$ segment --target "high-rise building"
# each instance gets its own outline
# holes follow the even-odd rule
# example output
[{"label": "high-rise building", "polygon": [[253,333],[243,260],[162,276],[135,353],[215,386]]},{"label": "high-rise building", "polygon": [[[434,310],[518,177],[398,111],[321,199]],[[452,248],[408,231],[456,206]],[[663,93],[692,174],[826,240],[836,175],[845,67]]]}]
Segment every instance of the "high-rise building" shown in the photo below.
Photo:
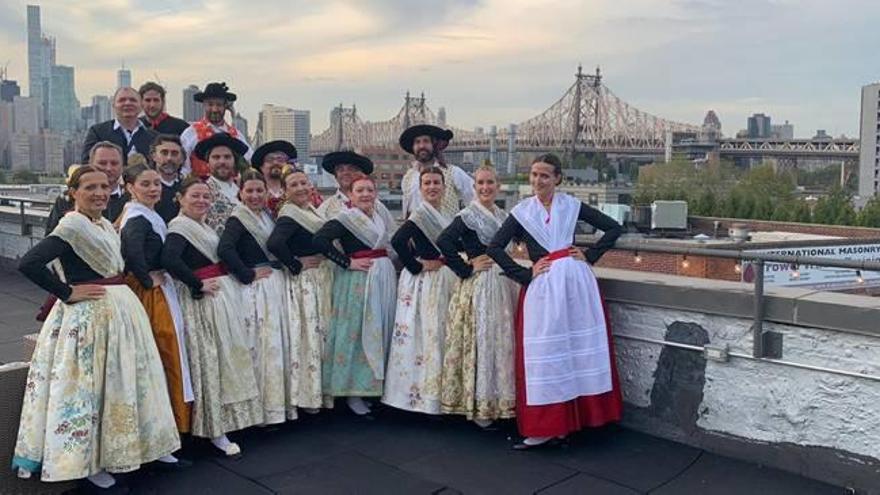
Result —
[{"label": "high-rise building", "polygon": [[50,90],[48,96],[49,117],[48,128],[57,132],[75,132],[80,125],[80,115],[79,102],[75,95],[74,82],[74,67],[54,64],[51,69]]},{"label": "high-rise building", "polygon": [[10,168],[10,144],[13,131],[13,103],[0,100],[0,168]]},{"label": "high-rise building", "polygon": [[859,182],[859,194],[863,200],[875,196],[880,188],[880,82],[863,86],[861,97],[860,139]]},{"label": "high-rise building", "polygon": [[239,113],[234,113],[232,120],[232,124],[236,129],[240,133],[250,142],[248,124],[248,120],[243,116]]},{"label": "high-rise building", "polygon": [[771,117],[762,113],[758,113],[748,118],[747,123],[747,136],[750,138],[767,138],[771,137]]},{"label": "high-rise building", "polygon": [[41,117],[43,127],[48,123],[48,106],[46,101],[48,97],[51,75],[51,67],[55,64],[56,56],[56,47],[54,38],[44,36],[41,29],[41,21],[40,6],[27,5],[28,56],[29,96],[37,99],[41,106],[43,113]]},{"label": "high-rise building", "polygon": [[100,95],[94,95],[91,100],[91,105],[81,109],[83,123],[86,128],[90,127],[95,124],[111,120],[112,116],[111,112],[112,108],[109,97]]},{"label": "high-rise building", "polygon": [[294,116],[294,128],[293,145],[297,148],[299,160],[302,161],[309,158],[311,133],[310,132],[310,111],[306,110],[293,110]]},{"label": "high-rise building", "polygon": [[794,127],[787,119],[784,124],[775,125],[771,125],[771,137],[775,139],[786,140],[790,140],[794,138]]},{"label": "high-rise building", "polygon": [[19,96],[14,98],[13,105],[13,132],[24,134],[37,134],[43,126],[42,123],[42,108],[40,103],[36,97],[23,97]]},{"label": "high-rise building", "polygon": [[122,66],[117,72],[117,85],[116,89],[127,87],[132,87],[132,75],[130,69],[126,69],[123,62]]},{"label": "high-rise building", "polygon": [[194,85],[191,85],[183,90],[182,104],[183,114],[182,118],[188,122],[194,122],[203,118],[203,114],[202,103],[194,101],[193,96],[200,91],[198,86]]},{"label": "high-rise building", "polygon": [[[258,126],[260,130],[261,143],[276,140],[282,140],[290,142],[297,148],[298,156],[302,159],[308,158],[310,142],[310,112],[305,110],[297,110],[285,107],[268,104],[264,104],[260,113],[260,121]],[[331,119],[334,118],[331,113]],[[333,110],[338,111],[338,108]]]},{"label": "high-rise building", "polygon": [[439,126],[445,128],[447,119],[446,115],[446,111],[445,107],[439,107],[437,114],[438,127]]},{"label": "high-rise building", "polygon": [[9,103],[13,102],[14,97],[20,96],[21,92],[17,81],[12,80],[8,80],[0,78],[0,100]]}]

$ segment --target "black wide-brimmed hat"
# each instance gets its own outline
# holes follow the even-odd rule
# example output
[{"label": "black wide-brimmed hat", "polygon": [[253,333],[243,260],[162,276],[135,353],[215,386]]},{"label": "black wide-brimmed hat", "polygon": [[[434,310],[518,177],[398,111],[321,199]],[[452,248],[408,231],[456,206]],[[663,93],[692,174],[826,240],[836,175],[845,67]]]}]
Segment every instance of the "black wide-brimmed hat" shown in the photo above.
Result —
[{"label": "black wide-brimmed hat", "polygon": [[266,156],[271,153],[278,152],[282,152],[286,154],[290,160],[297,158],[297,151],[294,145],[284,140],[274,140],[266,143],[257,148],[252,155],[251,163],[253,167],[258,169],[262,166]]},{"label": "black wide-brimmed hat", "polygon": [[335,174],[335,168],[339,165],[347,164],[359,168],[363,173],[368,175],[372,173],[374,168],[373,162],[367,157],[351,151],[339,151],[329,153],[322,158],[322,168],[330,174]]},{"label": "black wide-brimmed hat", "polygon": [[194,149],[193,154],[198,158],[204,161],[208,161],[208,156],[215,147],[221,146],[225,146],[229,148],[235,153],[239,155],[243,155],[248,151],[248,147],[241,141],[233,137],[226,133],[219,133],[197,143]]},{"label": "black wide-brimmed hat", "polygon": [[225,82],[213,82],[207,84],[205,90],[194,94],[193,97],[194,101],[198,102],[202,102],[206,99],[211,98],[218,98],[223,99],[229,102],[234,102],[237,98],[236,94],[229,92],[229,89]]},{"label": "black wide-brimmed hat", "polygon": [[451,141],[453,137],[453,132],[433,125],[425,124],[419,124],[407,128],[400,136],[399,141],[401,148],[412,155],[412,147],[414,142],[417,137],[426,135],[439,140]]}]

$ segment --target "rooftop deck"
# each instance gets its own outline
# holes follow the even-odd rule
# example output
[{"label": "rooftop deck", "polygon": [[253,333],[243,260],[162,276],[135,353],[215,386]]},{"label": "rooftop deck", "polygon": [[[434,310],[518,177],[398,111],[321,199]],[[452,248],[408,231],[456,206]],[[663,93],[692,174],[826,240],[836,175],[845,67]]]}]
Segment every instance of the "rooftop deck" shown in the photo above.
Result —
[{"label": "rooftop deck", "polygon": [[[237,462],[218,458],[209,443],[187,439],[181,457],[195,461],[192,467],[170,473],[150,466],[132,474],[119,476],[120,483],[138,494],[178,494],[223,493],[246,494],[290,493],[443,493],[534,493],[555,494],[576,493],[628,495],[633,494],[843,494],[844,489],[778,470],[744,462],[621,427],[611,427],[575,435],[567,446],[524,452],[514,451],[509,447],[518,440],[514,422],[502,422],[496,431],[484,431],[458,417],[434,418],[377,407],[374,421],[356,417],[343,406],[314,416],[306,416],[275,429],[253,428],[230,436],[242,446],[245,457]],[[45,294],[14,271],[0,271],[0,362],[18,360],[21,352],[20,337],[39,328],[33,317]]]}]

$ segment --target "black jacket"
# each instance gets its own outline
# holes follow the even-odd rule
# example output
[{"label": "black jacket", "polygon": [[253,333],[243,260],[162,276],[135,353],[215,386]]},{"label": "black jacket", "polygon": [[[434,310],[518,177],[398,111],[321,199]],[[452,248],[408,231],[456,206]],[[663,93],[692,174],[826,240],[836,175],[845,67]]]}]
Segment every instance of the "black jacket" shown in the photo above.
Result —
[{"label": "black jacket", "polygon": [[148,129],[150,129],[160,134],[167,134],[176,136],[180,136],[184,130],[188,128],[190,124],[182,119],[167,115],[155,128],[146,116],[142,116],[140,119]]},{"label": "black jacket", "polygon": [[114,126],[115,120],[112,120],[96,124],[89,128],[83,147],[81,159],[81,164],[89,163],[89,153],[92,147],[97,143],[101,141],[110,141],[120,146],[124,152],[124,162],[127,162],[127,158],[130,151],[133,148],[147,159],[149,156],[150,146],[158,134],[154,131],[145,127],[139,128],[133,136],[131,146],[127,142],[124,132],[121,128],[114,130]]}]

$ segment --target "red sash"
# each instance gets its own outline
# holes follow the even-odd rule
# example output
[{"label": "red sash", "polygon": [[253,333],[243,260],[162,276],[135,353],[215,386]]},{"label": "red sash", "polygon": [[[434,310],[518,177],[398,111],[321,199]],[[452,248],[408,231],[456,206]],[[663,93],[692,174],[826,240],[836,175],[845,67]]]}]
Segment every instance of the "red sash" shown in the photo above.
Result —
[{"label": "red sash", "polygon": [[224,264],[220,263],[215,263],[198,269],[193,272],[196,277],[200,280],[204,280],[221,276],[229,274]]},{"label": "red sash", "polygon": [[[71,284],[72,286],[83,285],[125,285],[125,280],[124,275],[121,274],[116,276]],[[57,300],[55,295],[50,294],[41,306],[35,320],[42,322],[47,318],[49,313]]]},{"label": "red sash", "polygon": [[569,247],[552,252],[545,256],[545,259],[552,261],[558,260],[563,258],[570,257]]},{"label": "red sash", "polygon": [[355,252],[351,254],[350,258],[355,259],[361,259],[365,258],[372,259],[388,257],[387,249],[375,249],[373,250],[363,250]]}]

